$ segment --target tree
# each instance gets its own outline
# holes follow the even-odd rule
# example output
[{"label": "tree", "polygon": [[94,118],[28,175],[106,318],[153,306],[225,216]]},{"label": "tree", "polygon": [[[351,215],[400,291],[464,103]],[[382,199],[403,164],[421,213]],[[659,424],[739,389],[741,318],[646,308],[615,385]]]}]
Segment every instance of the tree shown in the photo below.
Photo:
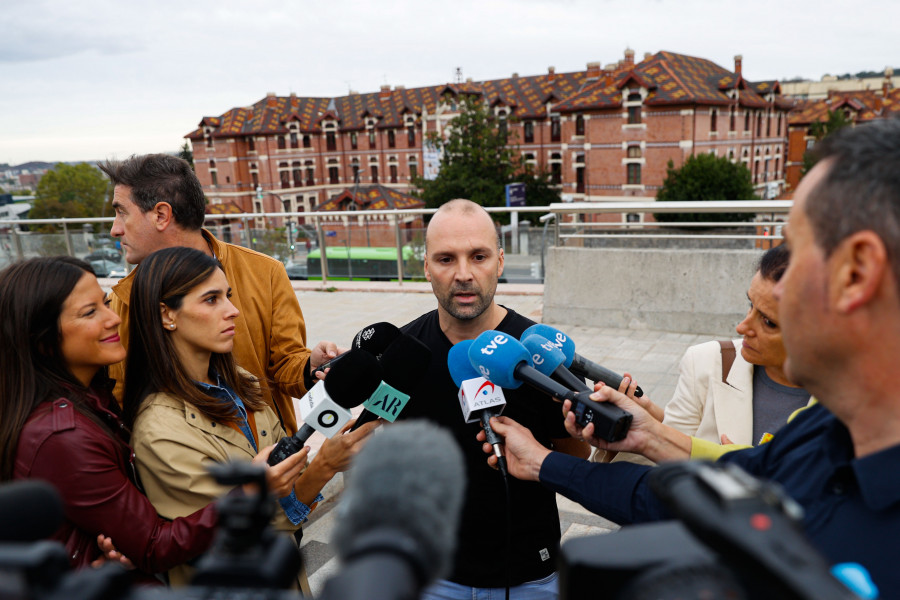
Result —
[{"label": "tree", "polygon": [[178,155],[178,156],[186,161],[190,164],[192,169],[194,169],[193,153],[188,141],[185,141]]},{"label": "tree", "polygon": [[[854,123],[844,111],[839,110],[833,111],[828,109],[826,120],[815,122],[810,125],[809,132],[817,143],[832,133],[846,126],[850,126]],[[817,161],[814,153],[808,150],[803,154],[803,165],[801,171],[801,176],[803,176],[811,170]]]},{"label": "tree", "polygon": [[[743,164],[732,162],[727,158],[704,153],[689,157],[681,168],[675,169],[672,160],[668,162],[666,178],[656,197],[658,201],[757,200],[753,189],[751,173]],[[700,222],[723,221],[727,222],[746,221],[753,218],[752,213],[658,213],[653,216],[660,222],[687,221]]]},{"label": "tree", "polygon": [[[508,183],[519,182],[526,184],[526,204],[534,206],[560,201],[558,192],[550,186],[547,175],[526,169],[521,161],[514,135],[509,129],[508,124],[495,115],[478,96],[470,95],[460,98],[460,113],[449,122],[447,138],[442,138],[435,133],[430,134],[428,141],[443,152],[439,173],[436,179],[429,180],[419,177],[415,182],[427,207],[436,208],[453,198],[466,198],[487,207],[505,205],[505,187]],[[498,220],[507,220],[498,215]]]},{"label": "tree", "polygon": [[55,167],[45,173],[38,183],[33,207],[28,214],[31,219],[83,218],[102,217],[105,213],[112,214],[111,208],[106,207],[109,182],[97,168],[86,163],[74,165],[58,163]]}]

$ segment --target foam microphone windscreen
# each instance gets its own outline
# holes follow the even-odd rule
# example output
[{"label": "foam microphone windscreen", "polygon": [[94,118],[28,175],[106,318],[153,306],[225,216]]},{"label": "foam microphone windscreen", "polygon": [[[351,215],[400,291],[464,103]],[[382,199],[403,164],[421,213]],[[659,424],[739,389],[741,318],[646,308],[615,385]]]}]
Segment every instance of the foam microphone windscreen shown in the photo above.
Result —
[{"label": "foam microphone windscreen", "polygon": [[427,372],[431,361],[431,351],[425,344],[416,338],[407,334],[401,334],[384,350],[379,361],[383,372],[383,380],[389,385],[406,394],[413,392]]},{"label": "foam microphone windscreen", "polygon": [[544,324],[535,324],[524,331],[521,337],[523,339],[531,335],[538,335],[554,343],[563,354],[565,358],[564,366],[569,369],[576,353],[574,342],[559,330],[551,326]]},{"label": "foam microphone windscreen", "polygon": [[470,379],[481,377],[481,375],[472,364],[468,355],[469,350],[475,340],[463,340],[452,346],[448,354],[448,368],[451,376],[457,388],[461,387],[463,382]]},{"label": "foam microphone windscreen", "polygon": [[338,556],[343,560],[357,553],[367,534],[379,531],[393,531],[397,539],[412,540],[414,552],[406,553],[408,560],[415,562],[424,579],[430,580],[447,574],[451,566],[465,485],[465,476],[462,454],[452,436],[444,429],[424,421],[411,421],[392,425],[373,437],[355,459],[347,477],[347,484],[337,507],[337,520],[332,539]]},{"label": "foam microphone windscreen", "polygon": [[566,362],[566,356],[561,350],[542,336],[537,334],[532,334],[522,338],[521,342],[528,350],[532,355],[532,360],[535,368],[543,374],[548,376],[552,376],[555,370]]},{"label": "foam microphone windscreen", "polygon": [[379,322],[368,326],[359,331],[354,338],[352,345],[353,348],[364,350],[378,358],[401,334],[400,329],[388,322]]},{"label": "foam microphone windscreen", "polygon": [[525,347],[517,340],[501,332],[493,330],[488,330],[479,335],[469,349],[469,357],[472,363],[484,377],[496,385],[506,389],[516,389],[523,383],[515,375],[516,368],[522,361],[531,366],[531,355]]},{"label": "foam microphone windscreen", "polygon": [[29,542],[48,538],[62,525],[64,517],[63,502],[56,488],[47,482],[38,480],[18,480],[0,485],[0,542]]},{"label": "foam microphone windscreen", "polygon": [[382,370],[376,357],[363,349],[352,349],[343,355],[340,361],[334,363],[324,381],[325,390],[333,401],[343,407],[349,409],[360,405],[373,393],[380,383],[383,377]]}]

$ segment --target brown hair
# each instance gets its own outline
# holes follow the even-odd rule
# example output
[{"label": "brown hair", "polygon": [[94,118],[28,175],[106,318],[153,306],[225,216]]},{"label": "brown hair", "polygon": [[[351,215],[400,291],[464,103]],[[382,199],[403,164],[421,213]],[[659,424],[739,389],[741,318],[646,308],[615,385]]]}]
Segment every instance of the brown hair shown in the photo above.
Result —
[{"label": "brown hair", "polygon": [[[92,412],[84,406],[82,399],[88,392],[69,370],[62,355],[59,321],[64,303],[83,275],[95,273],[88,263],[71,257],[61,256],[30,259],[15,263],[0,271],[0,458],[0,480],[12,479],[16,451],[20,433],[31,413],[42,403],[60,396],[68,397],[79,412],[86,414]],[[101,369],[91,383],[97,385],[108,380],[107,369]]]},{"label": "brown hair", "polygon": [[166,202],[171,206],[174,219],[179,226],[189,230],[199,230],[204,223],[206,202],[200,183],[189,163],[180,158],[165,154],[149,154],[138,156],[133,156],[124,161],[108,161],[97,166],[110,178],[113,185],[122,185],[131,188],[132,200],[144,214],[152,209],[160,202]]},{"label": "brown hair", "polygon": [[[129,346],[126,361],[125,390],[123,400],[124,420],[129,427],[133,426],[141,403],[148,395],[158,392],[166,392],[192,404],[210,419],[222,422],[235,422],[240,419],[233,406],[205,393],[191,380],[180,361],[170,334],[164,330],[160,312],[160,302],[174,309],[180,308],[185,295],[208,279],[216,269],[221,269],[220,262],[200,251],[184,247],[173,247],[157,251],[149,256],[137,267],[130,297],[129,316]],[[231,353],[224,354],[212,353],[210,365],[231,389],[235,391],[249,410],[260,410],[265,406],[257,380],[251,375],[238,371]]]}]

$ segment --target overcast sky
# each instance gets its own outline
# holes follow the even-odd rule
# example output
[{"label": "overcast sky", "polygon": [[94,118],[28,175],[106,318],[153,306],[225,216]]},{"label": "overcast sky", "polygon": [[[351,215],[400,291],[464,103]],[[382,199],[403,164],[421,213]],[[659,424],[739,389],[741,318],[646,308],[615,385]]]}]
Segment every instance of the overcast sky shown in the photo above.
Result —
[{"label": "overcast sky", "polygon": [[857,5],[835,0],[408,0],[373,2],[345,0],[252,3],[245,0],[78,0],[0,0],[0,162],[95,160],[178,149],[203,116],[216,116],[233,107],[250,105],[272,91],[280,95],[339,96],[351,89],[361,92],[377,91],[382,84],[416,87],[452,81],[457,67],[474,81],[543,73],[552,64],[559,73],[583,69],[588,61],[616,62],[630,46],[639,61],[645,52],[665,50],[707,58],[731,70],[735,54],[743,54],[743,75],[750,80],[808,78],[900,65],[897,25],[900,20],[900,1],[873,0]]}]

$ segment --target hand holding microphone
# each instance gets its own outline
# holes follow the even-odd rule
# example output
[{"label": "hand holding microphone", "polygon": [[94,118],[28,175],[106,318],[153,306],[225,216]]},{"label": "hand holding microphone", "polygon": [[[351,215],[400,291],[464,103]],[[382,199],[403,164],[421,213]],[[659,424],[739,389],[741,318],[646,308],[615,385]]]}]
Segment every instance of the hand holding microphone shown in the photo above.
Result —
[{"label": "hand holding microphone", "polygon": [[382,372],[377,360],[372,354],[360,349],[353,349],[342,355],[340,362],[335,362],[327,378],[315,384],[300,401],[300,415],[305,424],[293,436],[282,438],[271,452],[267,461],[269,465],[277,464],[286,458],[300,451],[312,434],[318,431],[330,438],[341,430],[352,417],[349,409],[359,405],[372,394],[381,382]]},{"label": "hand holding microphone", "polygon": [[[400,330],[392,324],[387,322],[378,322],[363,328],[355,335],[350,349],[364,350],[377,358],[401,335]],[[346,352],[337,356],[313,369],[313,377],[324,374],[325,370],[336,365],[348,353]]]}]

